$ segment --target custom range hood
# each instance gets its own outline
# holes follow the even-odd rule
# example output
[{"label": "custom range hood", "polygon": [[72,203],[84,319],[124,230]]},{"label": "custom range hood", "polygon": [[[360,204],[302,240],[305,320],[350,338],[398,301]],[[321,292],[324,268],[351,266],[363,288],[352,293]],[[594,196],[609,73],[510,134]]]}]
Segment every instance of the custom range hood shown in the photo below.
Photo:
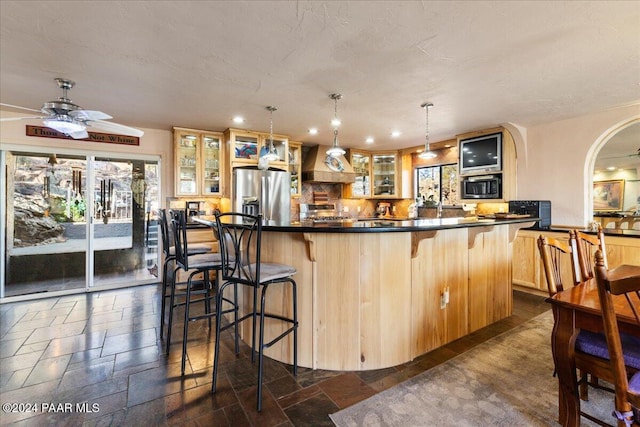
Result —
[{"label": "custom range hood", "polygon": [[325,153],[331,147],[318,145],[310,148],[304,159],[302,167],[302,180],[306,182],[333,183],[351,183],[355,182],[355,172],[344,156],[330,156]]}]

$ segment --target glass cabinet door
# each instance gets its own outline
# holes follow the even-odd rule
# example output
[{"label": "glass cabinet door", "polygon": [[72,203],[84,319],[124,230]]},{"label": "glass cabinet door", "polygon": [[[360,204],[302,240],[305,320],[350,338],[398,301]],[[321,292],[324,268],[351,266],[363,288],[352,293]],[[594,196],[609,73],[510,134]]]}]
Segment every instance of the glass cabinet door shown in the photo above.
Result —
[{"label": "glass cabinet door", "polygon": [[366,197],[371,195],[370,170],[370,160],[371,158],[369,154],[354,152],[351,156],[351,164],[356,174],[355,181],[351,186],[351,193],[353,197]]},{"label": "glass cabinet door", "polygon": [[301,192],[301,161],[302,155],[301,148],[301,144],[297,143],[289,142],[289,170],[291,177],[291,195],[295,197],[300,196]]},{"label": "glass cabinet door", "polygon": [[218,194],[221,192],[221,160],[221,136],[205,135],[202,138],[203,175],[203,189],[202,193],[205,195]]},{"label": "glass cabinet door", "polygon": [[177,170],[177,176],[176,195],[195,195],[199,194],[197,174],[198,160],[197,152],[198,142],[198,136],[194,133],[186,133],[180,132],[178,135],[178,142],[176,145],[175,161]]},{"label": "glass cabinet door", "polygon": [[396,154],[374,154],[372,157],[372,170],[374,187],[373,190],[374,196],[396,196]]},{"label": "glass cabinet door", "polygon": [[247,135],[243,134],[234,134],[232,142],[232,159],[239,160],[252,160],[257,161],[259,148],[259,143],[258,136]]}]

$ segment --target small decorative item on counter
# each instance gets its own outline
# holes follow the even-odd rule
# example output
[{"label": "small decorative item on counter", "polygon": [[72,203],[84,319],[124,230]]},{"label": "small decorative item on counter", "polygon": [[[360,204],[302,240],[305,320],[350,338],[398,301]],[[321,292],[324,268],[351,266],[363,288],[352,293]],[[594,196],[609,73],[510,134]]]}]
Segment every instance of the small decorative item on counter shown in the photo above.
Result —
[{"label": "small decorative item on counter", "polygon": [[415,203],[411,203],[408,207],[408,218],[412,219],[417,218],[417,204]]}]

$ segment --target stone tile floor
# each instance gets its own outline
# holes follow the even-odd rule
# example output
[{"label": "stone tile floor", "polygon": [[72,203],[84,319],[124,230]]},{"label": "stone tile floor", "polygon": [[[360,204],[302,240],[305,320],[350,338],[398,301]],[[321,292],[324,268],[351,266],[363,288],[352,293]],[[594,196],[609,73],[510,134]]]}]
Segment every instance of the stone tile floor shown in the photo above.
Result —
[{"label": "stone tile floor", "polygon": [[[328,415],[360,401],[433,367],[549,309],[544,298],[514,291],[514,315],[405,364],[383,370],[354,372],[332,372],[300,368],[297,377],[292,376],[290,367],[266,358],[263,410],[260,414],[255,410],[257,369],[251,362],[249,347],[244,344],[237,358],[230,349],[221,354],[221,369],[217,394],[211,394],[213,343],[206,321],[197,321],[190,324],[187,372],[185,376],[180,375],[182,325],[177,322],[173,333],[171,352],[167,357],[164,352],[164,342],[159,339],[160,286],[148,285],[131,288],[0,305],[0,400],[3,405],[0,414],[0,424],[4,426],[97,426],[110,425],[153,426],[157,425],[180,426],[332,426]],[[223,339],[223,348],[232,349],[232,337],[229,329]]]}]

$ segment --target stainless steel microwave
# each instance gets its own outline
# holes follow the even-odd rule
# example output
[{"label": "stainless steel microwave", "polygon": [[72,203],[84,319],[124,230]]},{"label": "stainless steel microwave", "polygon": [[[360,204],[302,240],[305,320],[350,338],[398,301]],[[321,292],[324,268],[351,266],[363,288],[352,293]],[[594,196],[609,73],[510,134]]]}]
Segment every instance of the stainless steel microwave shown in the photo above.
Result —
[{"label": "stainless steel microwave", "polygon": [[502,199],[502,179],[501,174],[495,174],[493,175],[487,175],[466,177],[462,179],[462,199]]}]

